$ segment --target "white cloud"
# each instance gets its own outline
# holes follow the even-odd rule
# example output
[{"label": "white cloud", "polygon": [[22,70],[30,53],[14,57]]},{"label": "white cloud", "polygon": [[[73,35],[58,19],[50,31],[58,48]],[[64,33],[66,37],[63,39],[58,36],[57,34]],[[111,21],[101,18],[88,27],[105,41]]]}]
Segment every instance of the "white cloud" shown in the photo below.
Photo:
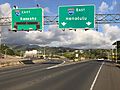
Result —
[{"label": "white cloud", "polygon": [[51,11],[49,7],[45,7],[43,8],[45,13],[51,15],[57,15]]},{"label": "white cloud", "polygon": [[11,8],[9,3],[5,3],[5,4],[0,5],[0,12],[2,16],[10,16],[11,14]]},{"label": "white cloud", "polygon": [[100,6],[99,8],[99,12],[102,13],[104,13],[114,10],[115,6],[117,5],[117,1],[115,0],[112,2],[112,5],[108,5],[107,3],[103,1]]},{"label": "white cloud", "polygon": [[99,32],[91,30],[87,31],[84,31],[80,29],[76,30],[78,31],[73,31],[67,30],[65,31],[59,30],[57,26],[55,25],[49,27],[49,29],[52,31],[44,32],[39,32],[35,31],[29,32],[20,32],[14,33],[16,32],[11,32],[5,31],[4,33],[4,37],[6,37],[5,41],[7,42],[5,43],[18,44],[33,44],[53,46],[61,46],[65,47],[82,48],[110,48],[113,42],[117,40],[120,40],[120,34],[119,36],[120,30],[120,28],[117,26],[112,26],[108,24],[106,25],[104,25],[103,28],[105,30],[103,34],[103,32]]},{"label": "white cloud", "polygon": [[51,26],[48,28],[52,31],[44,32],[33,31],[31,32],[9,32],[5,29],[3,29],[7,31],[4,31],[4,38],[6,43],[13,44],[33,44],[53,46],[61,46],[65,47],[82,48],[107,48],[111,47],[112,43],[115,41],[120,39],[120,34],[119,36],[120,30],[120,28],[116,26],[106,25],[104,25],[104,31],[105,29],[104,33],[91,30],[87,31],[82,31],[84,30],[79,29],[76,31],[72,31],[68,30],[64,31],[58,29],[58,27],[54,25],[55,26]]},{"label": "white cloud", "polygon": [[52,13],[48,7],[46,7],[45,6],[44,11],[48,13]]},{"label": "white cloud", "polygon": [[99,9],[100,12],[104,12],[108,10],[109,7],[107,3],[103,1],[100,6]]},{"label": "white cloud", "polygon": [[[74,47],[81,48],[99,48],[105,46],[103,45],[107,45],[107,47],[110,43],[110,40],[106,37],[104,37],[103,33],[91,30],[87,31],[82,31],[84,30],[79,29],[75,32],[76,31],[72,31],[66,30],[65,32],[61,31],[58,30],[56,26],[56,32],[53,33],[55,33],[55,37],[54,38],[56,37],[57,39],[59,36],[59,40],[58,43],[63,46],[73,47],[76,48]],[[55,29],[55,26],[54,27]]]},{"label": "white cloud", "polygon": [[117,13],[120,13],[120,2],[117,2],[116,9],[117,7]]},{"label": "white cloud", "polygon": [[111,42],[113,42],[117,40],[120,40],[120,33],[119,35],[120,31],[120,28],[118,26],[114,26],[107,24],[103,26],[104,31],[106,36],[110,39]]},{"label": "white cloud", "polygon": [[109,10],[114,10],[114,8],[117,4],[117,2],[115,1],[113,1],[111,7],[110,5]]}]

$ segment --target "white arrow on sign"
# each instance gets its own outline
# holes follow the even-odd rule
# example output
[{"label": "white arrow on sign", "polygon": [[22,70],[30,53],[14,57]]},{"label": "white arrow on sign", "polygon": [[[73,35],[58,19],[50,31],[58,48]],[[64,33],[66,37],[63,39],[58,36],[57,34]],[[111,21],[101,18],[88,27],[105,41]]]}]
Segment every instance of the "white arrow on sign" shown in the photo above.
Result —
[{"label": "white arrow on sign", "polygon": [[86,21],[86,23],[89,27],[92,23],[88,21],[87,23]]},{"label": "white arrow on sign", "polygon": [[64,27],[67,23],[64,22],[61,23]]}]

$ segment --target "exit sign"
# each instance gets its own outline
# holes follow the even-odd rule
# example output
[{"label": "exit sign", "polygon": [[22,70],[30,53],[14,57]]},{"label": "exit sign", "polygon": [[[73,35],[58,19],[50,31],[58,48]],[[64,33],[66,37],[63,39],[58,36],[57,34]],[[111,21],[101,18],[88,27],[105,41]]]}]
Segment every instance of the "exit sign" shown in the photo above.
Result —
[{"label": "exit sign", "polygon": [[59,23],[59,28],[63,29],[72,28],[70,29],[74,28],[72,29],[83,28],[94,28],[95,26],[95,6],[93,5],[77,5],[75,6],[60,6],[59,9],[59,21],[58,19]]},{"label": "exit sign", "polygon": [[25,30],[43,30],[43,9],[41,8],[25,8],[21,9],[13,9],[12,12],[12,30],[16,30],[18,31]]}]

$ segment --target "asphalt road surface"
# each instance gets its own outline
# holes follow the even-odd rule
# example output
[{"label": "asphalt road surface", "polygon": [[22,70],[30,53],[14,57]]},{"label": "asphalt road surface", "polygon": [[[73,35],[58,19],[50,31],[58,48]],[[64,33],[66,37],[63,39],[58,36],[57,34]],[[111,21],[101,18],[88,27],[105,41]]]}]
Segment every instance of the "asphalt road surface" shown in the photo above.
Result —
[{"label": "asphalt road surface", "polygon": [[86,61],[88,62],[76,63],[77,64],[64,65],[60,66],[59,63],[52,63],[36,64],[28,65],[14,68],[6,69],[0,69],[0,90],[120,90],[120,70],[119,68],[114,66],[112,63],[103,61]]}]

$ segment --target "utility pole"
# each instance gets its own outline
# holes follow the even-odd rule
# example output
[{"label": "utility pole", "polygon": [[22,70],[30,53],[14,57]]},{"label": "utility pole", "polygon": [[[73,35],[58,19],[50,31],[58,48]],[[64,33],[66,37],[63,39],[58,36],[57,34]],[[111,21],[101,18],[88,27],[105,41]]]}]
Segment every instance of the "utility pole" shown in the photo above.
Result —
[{"label": "utility pole", "polygon": [[5,58],[7,58],[7,52],[8,48],[6,49],[5,50]]},{"label": "utility pole", "polygon": [[21,59],[23,55],[21,54],[24,52],[20,51],[20,57]]},{"label": "utility pole", "polygon": [[0,57],[2,57],[2,34],[1,25],[0,28]]},{"label": "utility pole", "polygon": [[116,42],[116,64],[117,62],[117,40]]},{"label": "utility pole", "polygon": [[112,62],[113,60],[113,46],[112,48],[112,52],[111,57],[112,55]]},{"label": "utility pole", "polygon": [[46,58],[45,46],[44,47],[44,55],[43,56],[45,60]]},{"label": "utility pole", "polygon": [[108,59],[109,61],[110,59],[110,55],[109,51],[107,51]]}]

